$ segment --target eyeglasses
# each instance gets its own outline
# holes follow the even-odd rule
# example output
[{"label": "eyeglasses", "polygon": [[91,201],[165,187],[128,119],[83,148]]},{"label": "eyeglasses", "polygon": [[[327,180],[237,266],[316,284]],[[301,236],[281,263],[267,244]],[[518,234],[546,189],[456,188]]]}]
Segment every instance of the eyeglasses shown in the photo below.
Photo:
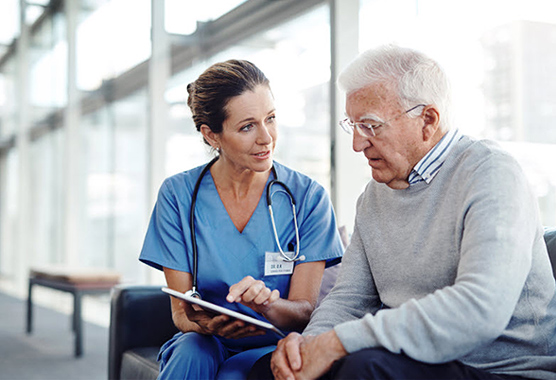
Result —
[{"label": "eyeglasses", "polygon": [[365,135],[363,136],[373,137],[377,136],[381,131],[380,127],[381,127],[416,109],[416,108],[425,106],[425,104],[419,104],[415,106],[392,118],[384,122],[375,125],[368,123],[357,122],[353,122],[347,118],[339,122],[339,123],[343,130],[349,134],[353,134],[356,127],[361,134]]}]

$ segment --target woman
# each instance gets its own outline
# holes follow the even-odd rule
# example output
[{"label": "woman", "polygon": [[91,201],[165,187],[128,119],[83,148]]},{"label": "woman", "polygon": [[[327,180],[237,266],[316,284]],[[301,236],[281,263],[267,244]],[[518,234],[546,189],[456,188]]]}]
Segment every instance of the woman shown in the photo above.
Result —
[{"label": "woman", "polygon": [[[307,177],[273,161],[277,130],[274,101],[268,80],[258,68],[248,61],[230,60],[210,67],[194,82],[188,86],[188,102],[196,127],[205,140],[217,153],[217,157],[209,164],[169,177],[162,185],[146,236],[140,260],[164,272],[168,287],[184,293],[192,288],[195,256],[192,245],[195,240],[197,247],[199,290],[204,300],[268,321],[284,331],[300,331],[305,327],[315,306],[325,266],[337,264],[343,251],[331,205],[323,187]],[[260,357],[274,349],[279,336],[225,316],[194,310],[191,305],[173,297],[171,303],[174,323],[180,331],[162,347],[159,354],[160,378],[201,379],[245,378],[253,363]],[[282,185],[275,183],[270,190],[277,238],[267,206],[267,184],[276,177],[290,189],[296,204],[296,221],[299,227],[298,243],[290,198]],[[282,246],[288,258],[298,257],[296,261],[285,262],[278,259]],[[194,201],[194,241],[190,229],[190,213]],[[280,263],[281,270],[273,270],[273,264]],[[194,188],[199,179],[199,191],[194,195]]]}]

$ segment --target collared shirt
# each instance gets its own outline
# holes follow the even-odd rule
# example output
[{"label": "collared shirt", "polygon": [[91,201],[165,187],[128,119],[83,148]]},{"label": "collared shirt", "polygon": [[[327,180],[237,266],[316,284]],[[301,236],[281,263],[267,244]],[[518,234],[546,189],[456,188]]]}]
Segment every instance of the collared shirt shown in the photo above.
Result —
[{"label": "collared shirt", "polygon": [[438,172],[448,156],[448,154],[451,149],[463,135],[459,131],[458,129],[453,129],[448,131],[438,143],[418,162],[411,172],[408,179],[410,186],[419,182],[425,181],[428,185]]}]

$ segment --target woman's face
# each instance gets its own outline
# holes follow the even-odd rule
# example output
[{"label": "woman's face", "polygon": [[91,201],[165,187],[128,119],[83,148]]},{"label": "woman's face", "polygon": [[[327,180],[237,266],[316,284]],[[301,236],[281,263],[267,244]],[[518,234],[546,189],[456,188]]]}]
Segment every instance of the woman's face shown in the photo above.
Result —
[{"label": "woman's face", "polygon": [[252,91],[248,91],[231,99],[226,106],[228,117],[224,122],[222,133],[215,135],[220,148],[220,159],[232,165],[236,171],[241,172],[248,170],[258,172],[268,171],[272,167],[273,157],[277,136],[277,128],[275,114],[274,99],[270,89],[267,85],[259,85]]}]

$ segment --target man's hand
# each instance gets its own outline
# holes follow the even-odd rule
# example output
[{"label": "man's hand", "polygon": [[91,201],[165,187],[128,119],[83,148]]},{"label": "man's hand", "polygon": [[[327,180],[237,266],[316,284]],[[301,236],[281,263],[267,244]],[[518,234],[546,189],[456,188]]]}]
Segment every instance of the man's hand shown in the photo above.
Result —
[{"label": "man's hand", "polygon": [[272,356],[271,364],[271,368],[276,379],[280,380],[307,379],[315,379],[321,376],[329,370],[334,362],[347,354],[347,353],[333,329],[317,336],[310,336],[304,337],[296,333],[291,333],[284,339],[279,342],[277,348]]},{"label": "man's hand", "polygon": [[287,337],[278,342],[276,350],[273,352],[271,362],[271,369],[276,380],[289,380],[294,379],[294,372],[299,371],[302,365],[301,358],[301,352],[300,347],[305,338],[299,334],[294,332],[289,334]]}]

